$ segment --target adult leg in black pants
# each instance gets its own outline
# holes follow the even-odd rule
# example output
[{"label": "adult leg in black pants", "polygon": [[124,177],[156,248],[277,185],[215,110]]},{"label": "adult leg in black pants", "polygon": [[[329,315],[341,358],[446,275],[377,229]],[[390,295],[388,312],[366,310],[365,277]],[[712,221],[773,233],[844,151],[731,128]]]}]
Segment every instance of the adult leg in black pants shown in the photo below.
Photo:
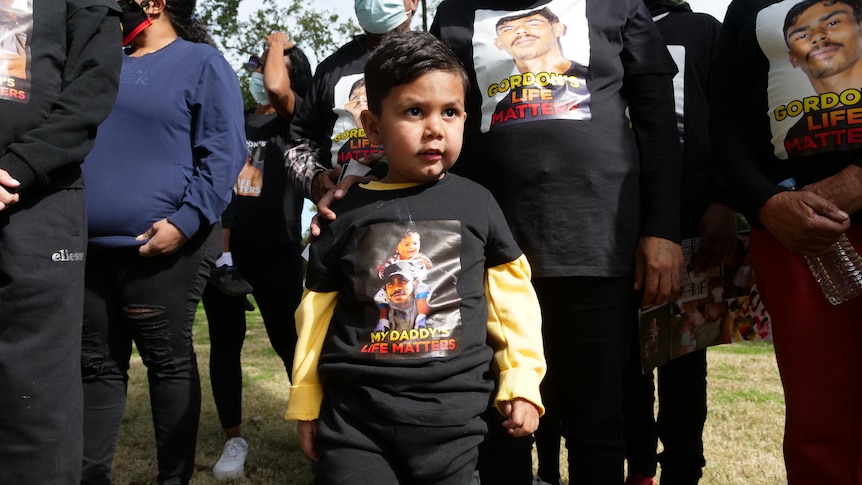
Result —
[{"label": "adult leg in black pants", "polygon": [[650,484],[656,475],[657,467],[657,439],[656,422],[654,409],[655,399],[654,375],[652,371],[644,373],[642,369],[638,332],[635,326],[633,333],[630,357],[626,367],[624,378],[624,396],[623,409],[625,421],[624,428],[624,436],[626,444],[627,476],[626,485]]},{"label": "adult leg in black pants", "polygon": [[[242,476],[248,445],[242,437],[241,429],[242,411],[242,374],[240,357],[246,331],[245,308],[244,297],[234,297],[226,295],[209,284],[203,298],[209,325],[211,346],[210,371],[214,400],[227,440],[223,454],[213,471],[217,479],[236,478]],[[254,288],[253,294],[260,310],[271,345],[282,360],[289,378],[291,370],[296,341],[294,314],[302,292],[302,268],[298,245],[290,247],[268,258],[261,258],[261,254],[234,249],[234,260],[244,277]]]},{"label": "adult leg in black pants", "polygon": [[701,349],[672,360],[659,368],[658,381],[659,410],[657,424],[658,436],[664,448],[658,458],[661,465],[661,485],[693,485],[698,484],[704,464],[702,433],[707,414],[707,368],[706,349]]},{"label": "adult leg in black pants", "polygon": [[[626,420],[625,424],[626,454],[628,465],[629,483],[638,485],[656,475],[657,461],[661,463],[661,485],[697,485],[702,474],[704,464],[702,433],[707,413],[706,392],[706,350],[702,349],[671,360],[658,368],[658,385],[659,411],[657,421],[654,415],[654,386],[652,373],[643,374],[639,373],[639,356],[632,356],[638,359],[627,371],[624,408]],[[661,440],[663,452],[656,457],[657,438]]]},{"label": "adult leg in black pants", "polygon": [[479,446],[479,457],[477,467],[480,473],[480,483],[485,484],[528,485],[532,483],[532,453],[533,437],[529,436],[517,438],[510,436],[502,425],[505,419],[494,406],[490,406],[483,416],[488,427],[488,431],[483,442]]},{"label": "adult leg in black pants", "polygon": [[545,414],[541,417],[539,427],[534,434],[537,453],[538,465],[537,476],[540,481],[552,485],[557,485],[561,483],[560,478],[561,425],[560,415],[558,413],[552,382],[555,376],[553,370],[549,367],[541,384],[542,401],[545,406]]},{"label": "adult leg in black pants", "polygon": [[571,484],[620,485],[624,479],[624,451],[622,405],[622,373],[629,354],[630,339],[638,301],[631,278],[566,277],[562,278],[534,278],[533,282],[542,307],[546,357],[555,377],[551,380],[562,425],[562,436],[566,438]]}]

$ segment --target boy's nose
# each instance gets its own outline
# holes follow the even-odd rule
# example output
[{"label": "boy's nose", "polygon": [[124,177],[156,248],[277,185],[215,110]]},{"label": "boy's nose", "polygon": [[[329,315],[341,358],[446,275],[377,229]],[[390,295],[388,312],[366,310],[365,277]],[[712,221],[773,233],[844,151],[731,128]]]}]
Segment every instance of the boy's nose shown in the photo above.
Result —
[{"label": "boy's nose", "polygon": [[438,116],[431,116],[426,118],[425,129],[425,135],[428,137],[438,137],[442,135],[442,122]]}]

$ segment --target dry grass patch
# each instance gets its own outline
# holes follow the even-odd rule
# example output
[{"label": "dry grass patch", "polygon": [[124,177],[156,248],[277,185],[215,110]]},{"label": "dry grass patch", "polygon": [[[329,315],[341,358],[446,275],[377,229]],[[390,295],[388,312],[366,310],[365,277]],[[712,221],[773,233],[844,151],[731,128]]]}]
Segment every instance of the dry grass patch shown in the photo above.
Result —
[{"label": "dry grass patch", "polygon": [[[784,402],[771,343],[758,342],[720,346],[709,350],[709,414],[704,433],[707,465],[701,483],[705,485],[781,485],[785,479],[781,450],[784,410]],[[271,347],[258,312],[248,314],[248,329],[243,352],[244,391],[243,404],[243,432],[250,446],[245,478],[226,483],[245,484],[287,484],[304,485],[312,483],[309,462],[298,448],[294,424],[281,419],[287,402],[288,384],[284,368]],[[148,485],[156,483],[155,445],[146,380],[146,370],[137,355],[133,359],[129,383],[129,397],[114,466],[114,483],[118,485]],[[198,485],[224,483],[213,480],[211,469],[219,457],[225,440],[215,411],[209,380],[209,339],[204,312],[200,310],[195,327],[195,340],[202,381],[202,407],[197,452],[197,470],[190,483]],[[563,464],[564,483],[568,483],[568,471]],[[567,463],[564,448],[561,462]]]}]

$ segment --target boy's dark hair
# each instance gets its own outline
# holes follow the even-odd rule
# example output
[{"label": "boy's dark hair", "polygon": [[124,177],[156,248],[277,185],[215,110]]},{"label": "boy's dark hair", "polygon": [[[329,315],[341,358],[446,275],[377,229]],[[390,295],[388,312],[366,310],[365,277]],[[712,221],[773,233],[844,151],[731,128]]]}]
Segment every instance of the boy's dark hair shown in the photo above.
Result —
[{"label": "boy's dark hair", "polygon": [[787,37],[788,31],[797,21],[800,16],[808,9],[814,5],[819,4],[826,6],[832,6],[841,3],[845,4],[852,8],[856,21],[862,23],[862,5],[859,0],[804,0],[792,6],[786,15],[783,30],[784,38],[789,47],[789,42]]},{"label": "boy's dark hair", "polygon": [[461,79],[465,97],[470,87],[466,71],[458,58],[451,49],[428,32],[410,31],[402,33],[394,32],[385,35],[380,44],[372,53],[365,66],[366,93],[369,110],[376,115],[380,115],[383,100],[393,88],[409,83],[421,76],[436,71],[444,71],[455,75]]}]

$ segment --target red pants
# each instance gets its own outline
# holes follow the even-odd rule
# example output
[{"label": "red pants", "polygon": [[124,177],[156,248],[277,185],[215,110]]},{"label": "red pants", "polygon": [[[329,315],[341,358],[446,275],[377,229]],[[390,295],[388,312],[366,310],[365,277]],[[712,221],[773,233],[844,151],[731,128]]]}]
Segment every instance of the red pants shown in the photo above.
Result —
[{"label": "red pants", "polygon": [[[811,274],[803,257],[786,249],[766,230],[752,230],[751,249],[757,282],[764,303],[771,316],[776,356],[786,399],[786,417],[784,443],[784,453],[789,485],[862,485],[862,296],[834,307],[828,302]],[[862,226],[853,226],[847,235],[858,250],[862,250]]]}]

